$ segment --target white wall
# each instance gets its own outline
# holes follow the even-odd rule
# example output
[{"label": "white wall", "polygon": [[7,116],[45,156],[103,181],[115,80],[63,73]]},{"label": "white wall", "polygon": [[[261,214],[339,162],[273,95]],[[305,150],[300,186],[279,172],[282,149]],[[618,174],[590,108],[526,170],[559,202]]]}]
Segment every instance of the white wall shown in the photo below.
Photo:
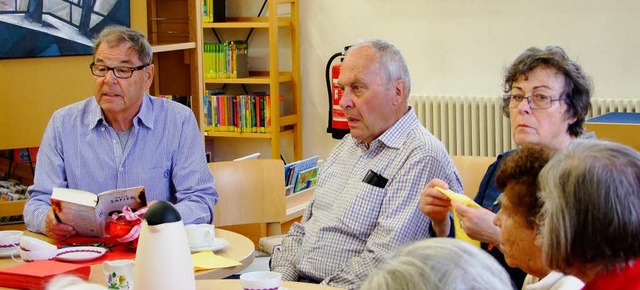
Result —
[{"label": "white wall", "polygon": [[386,39],[397,45],[405,54],[412,76],[412,93],[448,95],[501,95],[501,80],[504,68],[523,51],[530,46],[558,45],[564,48],[571,58],[577,60],[594,81],[595,97],[640,97],[640,2],[629,0],[603,1],[593,0],[579,1],[557,0],[526,1],[518,0],[482,0],[476,1],[442,0],[301,0],[301,49],[302,57],[303,153],[304,157],[318,154],[324,159],[337,142],[326,133],[327,97],[324,70],[330,56],[359,39],[377,37]]}]

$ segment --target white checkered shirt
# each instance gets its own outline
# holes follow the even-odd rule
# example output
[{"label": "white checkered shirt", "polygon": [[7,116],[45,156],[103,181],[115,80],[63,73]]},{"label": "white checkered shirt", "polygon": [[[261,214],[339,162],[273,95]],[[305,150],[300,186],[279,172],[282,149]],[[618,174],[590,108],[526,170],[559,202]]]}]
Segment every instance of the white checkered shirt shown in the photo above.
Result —
[{"label": "white checkered shirt", "polygon": [[[334,149],[320,171],[316,193],[305,213],[301,222],[293,225],[282,243],[282,251],[274,254],[272,258],[272,270],[283,273],[283,280],[296,280],[301,277],[316,280],[332,286],[351,289],[359,287],[373,269],[401,245],[428,237],[428,218],[418,209],[419,193],[430,179],[439,178],[450,184],[453,191],[461,192],[462,188],[458,174],[443,144],[419,123],[411,108],[403,117],[371,144],[370,148],[348,135]],[[366,183],[363,179],[370,169],[389,180],[383,189]]]}]

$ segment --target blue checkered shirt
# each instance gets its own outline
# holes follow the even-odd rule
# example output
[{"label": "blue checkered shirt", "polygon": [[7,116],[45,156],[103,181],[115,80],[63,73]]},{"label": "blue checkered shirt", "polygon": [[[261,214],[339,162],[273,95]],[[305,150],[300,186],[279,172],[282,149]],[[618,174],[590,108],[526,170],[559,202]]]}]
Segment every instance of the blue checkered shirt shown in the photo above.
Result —
[{"label": "blue checkered shirt", "polygon": [[[332,286],[351,289],[359,287],[373,269],[401,245],[428,237],[428,218],[418,209],[419,193],[428,181],[437,177],[447,182],[455,192],[461,192],[462,188],[458,174],[443,144],[423,127],[418,121],[414,111],[411,110],[372,143],[370,147],[347,134],[330,155],[320,171],[316,192],[300,223],[293,224],[289,232],[283,239],[281,252],[274,253],[271,266],[273,270],[282,273],[284,280],[311,279]],[[389,180],[384,188],[362,182],[370,169]]]},{"label": "blue checkered shirt", "polygon": [[24,209],[25,222],[29,230],[43,233],[45,216],[50,206],[50,197],[53,187],[73,188],[96,193],[112,189],[144,185],[147,200],[167,200],[175,203],[184,223],[211,223],[213,216],[213,208],[219,198],[214,186],[214,179],[207,165],[203,140],[192,111],[177,102],[145,95],[139,113],[134,119],[128,142],[123,150],[115,130],[107,124],[100,107],[93,97],[57,110],[53,115],[44,133],[38,155],[34,183],[28,190],[30,197]]}]

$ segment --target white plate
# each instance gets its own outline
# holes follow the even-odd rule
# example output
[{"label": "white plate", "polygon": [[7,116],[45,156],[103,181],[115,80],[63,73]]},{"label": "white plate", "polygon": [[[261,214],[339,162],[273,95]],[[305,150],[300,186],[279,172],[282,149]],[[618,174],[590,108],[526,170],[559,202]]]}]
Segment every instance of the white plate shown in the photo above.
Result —
[{"label": "white plate", "polygon": [[191,248],[191,252],[194,253],[204,251],[211,251],[215,252],[223,249],[227,247],[229,243],[226,239],[220,238],[215,238],[213,245],[206,247],[195,248]]},{"label": "white plate", "polygon": [[[4,253],[0,253],[0,258],[11,258],[11,254],[18,251],[16,250],[19,248],[14,248],[14,250],[9,252]],[[15,255],[18,256],[20,255]]]},{"label": "white plate", "polygon": [[87,261],[95,259],[104,255],[107,249],[101,247],[83,246],[77,247],[70,247],[59,249],[56,258],[57,260],[73,262],[78,262]]}]

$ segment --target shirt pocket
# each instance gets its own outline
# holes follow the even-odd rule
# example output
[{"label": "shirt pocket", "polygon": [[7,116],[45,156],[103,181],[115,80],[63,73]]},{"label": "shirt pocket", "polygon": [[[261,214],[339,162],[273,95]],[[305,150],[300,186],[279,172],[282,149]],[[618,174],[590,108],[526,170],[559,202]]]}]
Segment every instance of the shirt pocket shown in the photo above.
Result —
[{"label": "shirt pocket", "polygon": [[141,182],[145,187],[146,196],[148,201],[157,200],[169,200],[170,192],[169,188],[170,186],[171,174],[171,170],[169,165],[163,165],[159,164],[148,168],[142,171],[140,175],[141,177]]},{"label": "shirt pocket", "polygon": [[367,239],[377,224],[378,219],[384,198],[386,194],[386,189],[378,187],[362,182],[362,184],[354,197],[346,208],[340,220],[342,224],[344,224],[350,232],[363,239]]}]

